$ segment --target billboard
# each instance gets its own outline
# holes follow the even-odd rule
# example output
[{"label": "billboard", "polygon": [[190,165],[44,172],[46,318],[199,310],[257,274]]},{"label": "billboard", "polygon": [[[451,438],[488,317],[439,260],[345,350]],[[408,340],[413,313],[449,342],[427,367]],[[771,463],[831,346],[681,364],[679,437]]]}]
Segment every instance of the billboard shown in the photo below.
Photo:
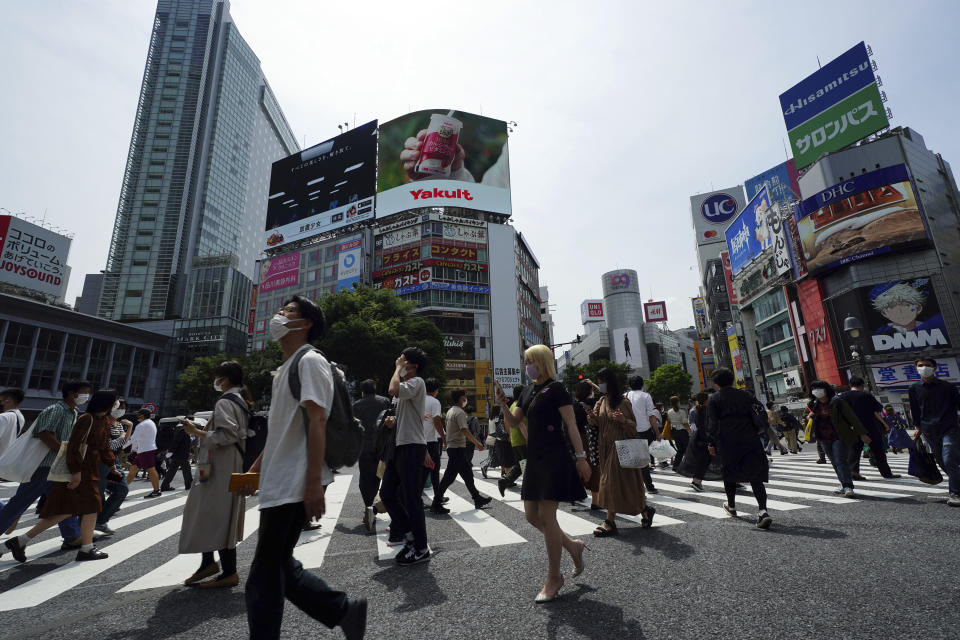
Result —
[{"label": "billboard", "polygon": [[729,223],[744,206],[746,202],[743,195],[743,187],[739,186],[698,195],[691,196],[691,212],[697,239],[698,246],[724,242],[723,231]]},{"label": "billboard", "polygon": [[904,249],[926,243],[928,238],[926,228],[906,165],[900,164],[865,173],[836,184],[800,202],[796,210],[796,218],[807,269],[813,273],[891,251],[895,248]]},{"label": "billboard", "polygon": [[602,289],[605,298],[611,294],[625,292],[639,293],[638,273],[634,270],[619,270],[605,273],[602,277]]},{"label": "billboard", "polygon": [[0,282],[35,291],[62,300],[65,294],[69,274],[67,262],[72,239],[10,215],[0,215]]},{"label": "billboard", "polygon": [[700,339],[709,338],[709,323],[707,317],[707,312],[705,300],[703,297],[692,298],[692,303],[696,329]]},{"label": "billboard", "polygon": [[666,301],[661,301],[655,302],[651,301],[643,304],[645,320],[648,323],[667,322],[667,318]]},{"label": "billboard", "polygon": [[842,383],[832,341],[831,333],[828,327],[826,311],[823,304],[823,292],[819,281],[811,277],[798,283],[797,291],[802,317],[802,321],[795,313],[796,332],[798,336],[806,335],[810,355],[817,378],[838,386]]},{"label": "billboard", "polygon": [[747,198],[752,198],[766,186],[771,202],[780,204],[785,207],[794,201],[800,199],[799,177],[794,159],[790,159],[786,162],[777,165],[745,181],[744,186]]},{"label": "billboard", "polygon": [[337,290],[347,289],[351,290],[354,284],[360,282],[363,270],[363,260],[362,239],[359,235],[337,245],[338,266],[337,271]]},{"label": "billboard", "polygon": [[260,267],[260,274],[259,294],[268,293],[273,291],[298,285],[300,281],[300,273],[301,255],[298,251],[274,257],[262,259]]},{"label": "billboard", "polygon": [[[880,364],[871,364],[870,367],[875,384],[877,388],[886,389],[900,388],[905,389],[922,379],[916,369],[914,361],[891,362]],[[955,384],[960,383],[960,366],[955,358],[939,358],[937,362],[936,375],[938,379]]]},{"label": "billboard", "polygon": [[473,114],[444,109],[434,109],[414,112],[382,124],[379,131],[379,169],[377,185],[377,219],[419,207],[453,206],[486,211],[507,215],[511,214],[509,163],[507,144],[507,126],[505,122]]},{"label": "billboard", "polygon": [[585,325],[591,322],[605,321],[604,310],[603,301],[598,299],[584,300],[580,305],[581,315],[581,322]]},{"label": "billboard", "polygon": [[374,199],[376,182],[377,123],[373,121],[274,163],[271,173],[265,232],[265,248],[273,248],[374,217]]},{"label": "billboard", "polygon": [[731,359],[735,376],[735,380],[736,388],[741,389],[746,388],[745,379],[745,365],[743,355],[740,348],[740,343],[738,335],[734,327],[729,327],[726,331],[728,346],[731,355]]},{"label": "billboard", "polygon": [[856,45],[780,95],[779,97],[787,130],[791,130],[875,82],[875,78],[864,41]]},{"label": "billboard", "polygon": [[734,287],[733,282],[733,277],[729,254],[729,252],[721,252],[721,259],[724,271],[725,281],[729,300],[732,306],[738,306],[738,296],[737,291]]},{"label": "billboard", "polygon": [[619,363],[628,365],[634,368],[641,368],[643,365],[643,353],[645,349],[645,344],[641,341],[640,336],[639,329],[635,327],[610,329],[610,334],[611,344],[613,348],[613,360]]},{"label": "billboard", "polygon": [[735,277],[752,261],[767,249],[773,246],[774,234],[771,228],[772,218],[776,218],[777,210],[772,208],[769,193],[764,186],[749,202],[724,232],[730,259],[732,274]]}]

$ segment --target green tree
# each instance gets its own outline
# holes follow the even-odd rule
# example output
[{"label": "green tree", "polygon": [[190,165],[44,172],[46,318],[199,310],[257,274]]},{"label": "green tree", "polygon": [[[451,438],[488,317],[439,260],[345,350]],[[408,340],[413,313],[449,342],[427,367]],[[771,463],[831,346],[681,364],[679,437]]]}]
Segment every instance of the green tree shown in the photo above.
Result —
[{"label": "green tree", "polygon": [[585,379],[590,379],[597,383],[597,374],[604,368],[610,368],[615,372],[623,389],[627,390],[627,382],[630,375],[631,369],[629,365],[619,363],[605,360],[594,360],[585,365],[569,366],[564,369],[563,382],[568,389],[575,390],[580,380],[580,375]]},{"label": "green tree", "polygon": [[329,358],[340,365],[348,379],[358,381],[369,378],[374,380],[380,393],[385,393],[394,370],[394,362],[403,349],[410,346],[420,347],[427,355],[428,366],[421,374],[423,378],[434,377],[442,384],[445,380],[443,336],[435,324],[428,319],[412,314],[417,306],[411,301],[405,301],[388,290],[378,290],[368,287],[358,287],[350,291],[345,290],[325,296],[319,302],[325,314],[327,327],[319,346]]},{"label": "green tree", "polygon": [[245,355],[220,354],[196,358],[179,376],[176,388],[176,397],[182,409],[197,411],[211,410],[220,393],[213,388],[214,371],[223,361],[236,360],[244,370],[244,383],[248,388],[257,408],[269,404],[272,388],[272,372],[282,364],[282,353],[278,343],[270,342],[263,351]]},{"label": "green tree", "polygon": [[684,404],[690,397],[692,386],[692,376],[679,365],[675,364],[659,366],[653,373],[645,388],[657,402],[661,402],[667,405],[671,396],[678,396]]}]

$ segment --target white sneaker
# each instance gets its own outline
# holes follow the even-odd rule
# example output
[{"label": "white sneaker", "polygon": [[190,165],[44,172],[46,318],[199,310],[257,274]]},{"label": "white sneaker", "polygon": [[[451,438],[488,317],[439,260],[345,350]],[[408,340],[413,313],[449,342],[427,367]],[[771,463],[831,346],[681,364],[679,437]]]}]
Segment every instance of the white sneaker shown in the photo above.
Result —
[{"label": "white sneaker", "polygon": [[853,488],[845,488],[844,492],[844,496],[850,498],[854,498],[858,497]]},{"label": "white sneaker", "polygon": [[952,507],[960,507],[960,494],[954,493],[950,493],[947,499],[946,504]]}]

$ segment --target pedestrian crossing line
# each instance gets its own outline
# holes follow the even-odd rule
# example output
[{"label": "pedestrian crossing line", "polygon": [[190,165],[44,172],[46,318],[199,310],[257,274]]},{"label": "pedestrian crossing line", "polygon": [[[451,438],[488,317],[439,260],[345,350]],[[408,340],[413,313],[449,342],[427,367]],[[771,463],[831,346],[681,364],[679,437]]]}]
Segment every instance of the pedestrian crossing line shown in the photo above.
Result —
[{"label": "pedestrian crossing line", "polygon": [[[937,489],[922,485],[919,481],[907,479],[882,479],[875,477],[867,476],[868,480],[855,480],[859,484],[869,483],[865,486],[898,491],[925,493],[942,493],[944,489]],[[822,472],[797,469],[780,470],[772,467],[770,473],[793,474],[811,479],[820,478],[838,483],[836,475],[826,470]]]},{"label": "pedestrian crossing line", "polygon": [[[126,515],[113,518],[110,523],[111,529],[118,531],[126,527],[183,505],[186,501],[186,496],[162,502],[156,503],[151,506]],[[61,549],[62,539],[58,535],[32,544],[27,547],[27,563],[36,559],[50,554]],[[21,564],[11,557],[0,558],[0,573]],[[13,535],[18,535],[28,532],[32,526],[15,531]]]},{"label": "pedestrian crossing line", "polygon": [[651,502],[657,505],[661,505],[718,519],[731,517],[722,508],[693,501],[666,496],[660,494],[652,495],[648,493],[646,497],[647,502]]},{"label": "pedestrian crossing line", "polygon": [[102,549],[109,554],[108,558],[91,562],[70,562],[5,592],[0,600],[0,611],[9,611],[37,606],[70,590],[155,545],[180,531],[182,519],[182,515],[148,528]]},{"label": "pedestrian crossing line", "polygon": [[295,552],[295,556],[302,564],[305,569],[313,569],[320,568],[323,562],[333,534],[340,517],[353,476],[349,475],[338,474],[332,484],[327,487],[324,493],[326,510],[320,521],[320,531],[306,531],[301,533]]},{"label": "pedestrian crossing line", "polygon": [[394,558],[400,550],[400,547],[392,547],[387,544],[389,539],[389,533],[387,530],[388,524],[386,519],[381,519],[377,513],[375,519],[376,542],[377,546],[378,560],[388,560]]},{"label": "pedestrian crossing line", "polygon": [[[783,486],[799,488],[819,490],[832,492],[835,488],[839,487],[839,481],[835,478],[832,480],[826,479],[801,477],[779,474],[771,474],[771,483],[775,486]],[[909,494],[884,492],[867,489],[862,489],[858,486],[855,490],[856,494],[884,499],[897,499],[910,496]],[[802,480],[807,481],[803,484],[795,480]],[[811,485],[809,482],[817,483],[818,486]]]},{"label": "pedestrian crossing line", "polygon": [[[921,483],[914,477],[907,474],[906,464],[901,467],[891,465],[891,470],[904,476],[900,478],[883,478],[879,473],[872,469],[868,470],[861,467],[861,473],[867,478],[863,482],[868,482],[881,488],[888,488],[902,490],[915,490],[921,493],[941,493],[942,489],[932,488]],[[792,471],[798,471],[806,473],[818,473],[831,477],[835,477],[831,466],[824,469],[811,469],[807,466],[790,465],[786,468]]]},{"label": "pedestrian crossing line", "polygon": [[[726,502],[726,495],[722,493],[708,492],[698,493],[687,483],[685,486],[672,484],[673,481],[664,478],[660,478],[656,487],[662,491],[667,491],[673,493],[678,493],[695,496],[699,499],[721,500]],[[803,504],[799,504],[768,499],[767,506],[770,510],[787,511],[808,508],[810,505]]]},{"label": "pedestrian crossing line", "polygon": [[[597,523],[580,517],[558,508],[557,513],[557,519],[561,529],[568,535],[573,537],[591,534],[597,528]],[[474,479],[477,489],[495,499],[525,514],[523,502],[518,492],[507,490],[505,497],[501,497],[497,485],[478,479]]]},{"label": "pedestrian crossing line", "polygon": [[[26,511],[34,511],[34,512],[23,516],[18,520],[20,525],[35,521],[39,519],[39,515],[35,513],[36,506],[34,502]],[[125,499],[124,503],[131,498],[151,492],[153,488],[147,488],[134,491],[130,491]],[[32,523],[29,527],[15,531],[11,536],[20,534],[33,527]],[[180,493],[180,491],[173,492],[166,492],[166,495],[172,493]]]},{"label": "pedestrian crossing line", "polygon": [[[852,499],[835,496],[827,496],[806,492],[802,492],[780,489],[775,489],[768,487],[766,490],[769,495],[777,495],[785,497],[799,498],[812,500],[820,502],[836,504],[851,502]],[[719,481],[711,481],[703,480],[702,485],[709,487],[715,487],[722,490],[724,486],[723,482]],[[669,479],[660,477],[657,481],[672,481]],[[750,487],[745,487],[746,490],[750,491]]]},{"label": "pedestrian crossing line", "polygon": [[[662,514],[658,512],[654,520],[653,527],[657,527],[675,524],[683,524],[685,521],[678,520]],[[632,515],[618,513],[615,517],[642,524],[643,521],[641,517]],[[590,502],[584,500],[576,502],[576,504],[587,508],[591,506]],[[606,514],[606,510],[604,509],[598,513]]]},{"label": "pedestrian crossing line", "polygon": [[[450,510],[449,516],[481,547],[488,547],[528,542],[522,536],[481,509],[477,509],[474,504],[454,493],[449,491],[444,495],[450,499],[445,506]],[[431,499],[435,496],[430,488],[426,493]],[[462,484],[462,479],[457,478]]]}]

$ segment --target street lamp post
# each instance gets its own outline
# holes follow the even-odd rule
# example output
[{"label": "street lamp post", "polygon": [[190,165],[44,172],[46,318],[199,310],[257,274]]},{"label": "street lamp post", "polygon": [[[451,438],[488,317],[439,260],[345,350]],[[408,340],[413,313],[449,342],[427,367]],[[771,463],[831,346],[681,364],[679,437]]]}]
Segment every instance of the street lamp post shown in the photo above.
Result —
[{"label": "street lamp post", "polygon": [[848,314],[844,321],[844,332],[849,336],[851,343],[849,346],[851,357],[858,362],[862,376],[866,384],[869,391],[873,394],[872,376],[868,376],[863,350],[860,340],[860,335],[863,328],[859,319],[855,316]]}]

